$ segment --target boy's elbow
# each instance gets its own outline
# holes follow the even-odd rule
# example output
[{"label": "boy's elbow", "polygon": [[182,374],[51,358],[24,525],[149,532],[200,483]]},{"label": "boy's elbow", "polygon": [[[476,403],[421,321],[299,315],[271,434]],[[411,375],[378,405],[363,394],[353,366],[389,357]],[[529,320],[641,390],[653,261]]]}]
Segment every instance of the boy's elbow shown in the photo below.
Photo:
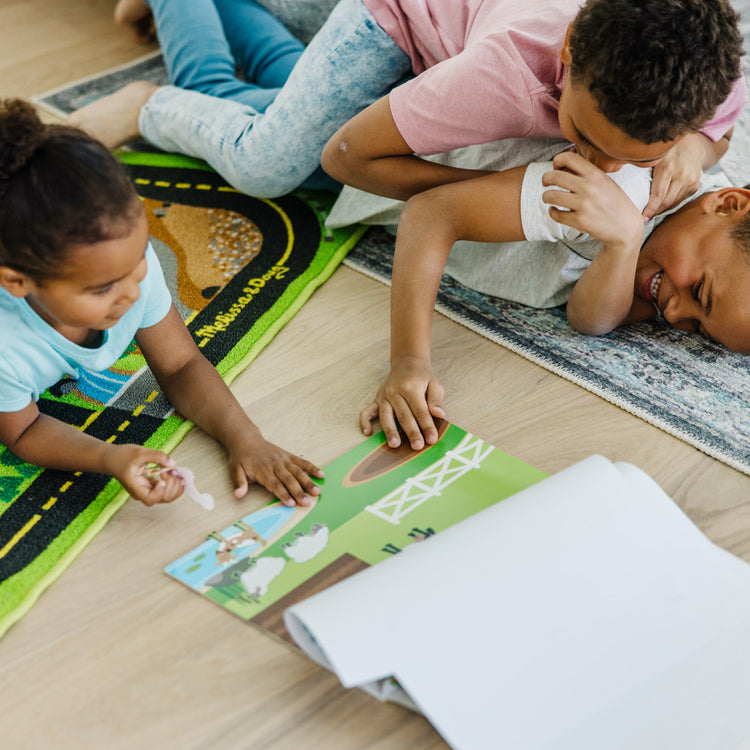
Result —
[{"label": "boy's elbow", "polygon": [[591,317],[581,313],[573,308],[569,305],[566,310],[567,318],[572,328],[583,335],[596,336],[604,335],[611,332],[618,325],[608,320],[603,320],[596,316]]},{"label": "boy's elbow", "polygon": [[350,143],[345,135],[338,131],[328,142],[324,148],[321,157],[321,166],[327,174],[336,180],[344,184],[353,184],[353,178],[358,172],[356,165],[359,160],[352,152]]}]

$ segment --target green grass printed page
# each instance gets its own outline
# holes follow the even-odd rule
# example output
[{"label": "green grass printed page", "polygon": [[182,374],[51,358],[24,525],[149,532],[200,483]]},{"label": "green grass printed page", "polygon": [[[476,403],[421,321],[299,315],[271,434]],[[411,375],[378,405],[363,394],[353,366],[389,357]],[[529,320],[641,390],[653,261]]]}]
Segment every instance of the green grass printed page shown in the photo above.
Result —
[{"label": "green grass printed page", "polygon": [[277,623],[276,634],[288,638],[279,617],[270,612],[281,603],[284,608],[322,588],[398,553],[409,544],[424,543],[442,530],[543,479],[547,475],[452,424],[443,423],[439,443],[415,453],[408,448],[388,449],[382,431],[325,467],[325,478],[319,482],[323,491],[311,508],[288,508],[275,501],[226,528],[212,533],[198,546],[165,568],[168,574],[242,618],[274,631],[271,621]]}]

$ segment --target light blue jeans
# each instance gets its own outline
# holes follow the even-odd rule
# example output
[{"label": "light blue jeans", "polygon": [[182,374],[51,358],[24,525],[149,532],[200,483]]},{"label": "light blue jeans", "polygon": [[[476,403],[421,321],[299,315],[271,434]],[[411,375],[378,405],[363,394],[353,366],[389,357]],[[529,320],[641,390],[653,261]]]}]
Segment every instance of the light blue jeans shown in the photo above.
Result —
[{"label": "light blue jeans", "polygon": [[304,45],[291,34],[282,23],[254,0],[191,0],[187,2],[172,0],[149,0],[161,49],[172,85],[223,98],[232,99],[263,113],[287,80],[292,69],[304,50]]},{"label": "light blue jeans", "polygon": [[[340,126],[412,73],[409,58],[376,22],[360,0],[342,0],[306,49],[299,54],[299,43],[269,14],[250,0],[149,0],[174,86],[159,87],[140,112],[139,127],[142,136],[163,150],[177,152],[204,159],[236,189],[258,197],[278,197],[304,184],[313,187],[323,147]],[[235,61],[249,82],[235,77]]]}]

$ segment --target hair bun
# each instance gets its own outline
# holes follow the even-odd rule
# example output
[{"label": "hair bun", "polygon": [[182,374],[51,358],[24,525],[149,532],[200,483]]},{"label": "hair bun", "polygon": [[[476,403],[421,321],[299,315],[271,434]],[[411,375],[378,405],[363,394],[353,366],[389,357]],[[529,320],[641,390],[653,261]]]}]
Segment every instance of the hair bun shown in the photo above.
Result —
[{"label": "hair bun", "polygon": [[44,141],[46,126],[41,121],[32,105],[20,99],[9,99],[0,102],[0,197],[5,193],[9,182],[15,173],[25,165]]}]

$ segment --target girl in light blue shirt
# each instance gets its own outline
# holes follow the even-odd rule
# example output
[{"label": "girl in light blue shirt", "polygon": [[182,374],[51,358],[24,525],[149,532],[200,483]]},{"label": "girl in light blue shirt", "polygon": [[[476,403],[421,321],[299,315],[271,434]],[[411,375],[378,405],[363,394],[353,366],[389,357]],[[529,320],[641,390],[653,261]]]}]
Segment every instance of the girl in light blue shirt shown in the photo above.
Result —
[{"label": "girl in light blue shirt", "polygon": [[[103,370],[113,365],[134,338],[164,393],[176,410],[226,447],[237,499],[245,495],[250,482],[260,482],[287,505],[307,505],[320,490],[310,476],[322,477],[318,467],[266,441],[211,364],[202,356],[173,304],[150,242],[144,208],[123,168],[102,145],[75,128],[42,124],[31,105],[16,99],[0,103],[0,352],[0,441],[22,460],[47,468],[102,473],[115,477],[132,496],[148,505],[173,501],[183,493],[183,480],[169,469],[175,464],[167,454],[138,445],[107,443],[38,411],[39,394],[65,376],[77,377],[79,369]],[[153,463],[165,469],[154,473]]]}]

